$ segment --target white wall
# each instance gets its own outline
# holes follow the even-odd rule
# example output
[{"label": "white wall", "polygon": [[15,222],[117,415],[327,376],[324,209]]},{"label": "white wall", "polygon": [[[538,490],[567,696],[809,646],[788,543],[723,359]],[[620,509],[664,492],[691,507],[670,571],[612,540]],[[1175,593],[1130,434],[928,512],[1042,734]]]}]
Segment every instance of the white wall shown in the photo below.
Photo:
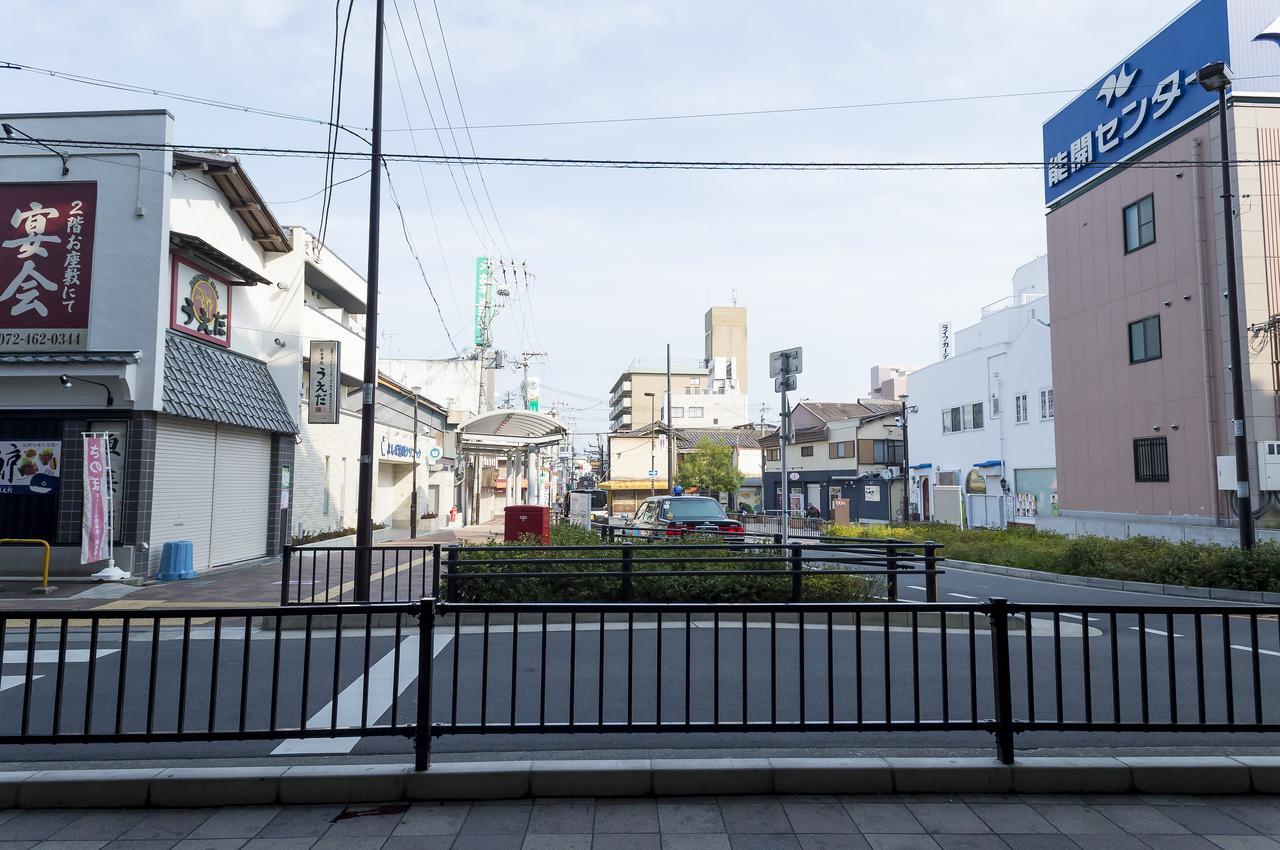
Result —
[{"label": "white wall", "polygon": [[[50,152],[8,144],[0,150],[0,182],[94,181],[98,184],[88,342],[89,350],[141,351],[142,357],[129,393],[137,409],[158,410],[161,403],[161,358],[157,356],[168,321],[170,275],[168,261],[169,199],[171,185],[172,155],[165,151],[118,151],[94,149],[85,153],[93,159],[76,156],[74,148],[59,147],[71,154],[69,175],[62,177],[60,160]],[[172,116],[161,109],[134,112],[5,114],[0,119],[37,138],[91,139],[109,142],[165,144],[172,141]],[[102,390],[93,386],[76,387],[50,400],[49,408],[101,406]],[[25,398],[17,406],[30,407]]]},{"label": "white wall", "polygon": [[[716,393],[683,393],[675,390],[672,403],[672,426],[677,429],[710,428],[728,428],[748,424],[748,401],[746,395],[734,392]],[[664,391],[661,398],[662,408],[659,417],[664,419],[668,396]],[[702,416],[692,415],[692,408],[701,408]]]},{"label": "white wall", "polygon": [[[465,411],[473,416],[481,412],[479,401],[480,362],[476,360],[447,359],[443,360],[382,358],[378,361],[380,370],[405,387],[420,386],[422,395],[450,411]],[[485,394],[485,411],[493,409],[495,371],[487,368],[484,372]]]}]

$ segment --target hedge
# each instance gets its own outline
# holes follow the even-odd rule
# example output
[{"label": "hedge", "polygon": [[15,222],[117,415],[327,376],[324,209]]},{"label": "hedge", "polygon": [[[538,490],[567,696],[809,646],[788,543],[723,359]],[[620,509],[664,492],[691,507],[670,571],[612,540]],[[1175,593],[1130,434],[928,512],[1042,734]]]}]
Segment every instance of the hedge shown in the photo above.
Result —
[{"label": "hedge", "polygon": [[946,558],[1084,576],[1188,586],[1261,591],[1280,591],[1280,542],[1263,542],[1247,552],[1235,547],[1187,542],[1174,542],[1148,537],[1114,539],[1088,535],[1073,538],[1034,529],[965,529],[945,524],[926,523],[907,526],[833,526],[831,535],[841,537],[895,539],[914,541],[930,540],[944,545],[942,553]]},{"label": "hedge", "polygon": [[[654,564],[653,558],[670,557],[672,551],[635,542],[632,600],[639,602],[783,602],[791,600],[791,578],[787,576],[713,575],[716,570],[766,570],[783,568],[784,564],[751,558],[761,550],[728,546],[694,551],[689,556],[706,560]],[[498,580],[471,579],[458,582],[458,601],[485,602],[598,602],[621,601],[623,585],[619,576],[602,576],[598,578],[557,577]],[[519,560],[544,558],[553,553],[530,549],[541,544],[538,538],[529,535],[516,542],[496,542],[485,545],[499,547],[502,552],[479,552],[474,546],[461,548],[462,571],[468,573],[618,571],[620,563],[581,563],[585,559],[615,556],[611,551],[561,551],[555,563],[520,569]],[[882,582],[876,577],[823,574],[810,570],[803,581],[805,601],[866,601],[882,593]],[[600,535],[569,523],[556,523],[551,530],[552,546],[601,545]],[[705,570],[706,576],[643,576],[647,570]],[[509,562],[501,565],[466,563],[499,557]],[[687,538],[689,543],[719,543],[718,538]]]}]

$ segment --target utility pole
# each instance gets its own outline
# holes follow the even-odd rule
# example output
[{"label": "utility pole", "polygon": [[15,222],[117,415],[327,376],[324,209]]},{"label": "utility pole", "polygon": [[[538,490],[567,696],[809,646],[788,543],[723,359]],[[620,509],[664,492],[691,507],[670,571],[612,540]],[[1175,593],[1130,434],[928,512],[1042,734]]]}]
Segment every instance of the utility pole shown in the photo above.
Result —
[{"label": "utility pole", "polygon": [[668,484],[669,492],[674,492],[676,469],[675,465],[676,461],[675,442],[672,421],[672,409],[673,405],[671,361],[671,346],[669,342],[666,346],[666,393],[665,416],[667,444]]},{"label": "utility pole", "polygon": [[410,502],[411,512],[411,538],[417,538],[419,516],[418,501],[418,490],[417,479],[419,459],[418,454],[418,436],[419,432],[418,401],[421,386],[411,386],[413,409],[412,481],[411,482],[412,490]]},{"label": "utility pole", "polygon": [[[655,441],[657,426],[657,422],[655,412],[655,404],[656,394],[652,392],[647,392],[643,394],[650,399],[651,403],[650,442],[650,462],[648,475],[651,487],[651,497],[655,495],[656,479],[655,480],[656,464],[656,452]],[[670,485],[670,469],[669,471],[669,487]]]},{"label": "utility pole", "polygon": [[789,487],[787,457],[787,449],[790,426],[790,415],[787,392],[797,389],[797,376],[802,370],[802,348],[794,348],[770,353],[770,372],[775,381],[775,390],[781,394],[781,416],[779,436],[781,469],[782,515],[782,541],[785,545],[789,539]]},{"label": "utility pole", "polygon": [[375,27],[375,42],[371,145],[370,197],[365,337],[357,514],[356,555],[354,596],[357,602],[368,602],[370,595],[373,525],[373,458],[377,369],[380,195],[382,159],[382,84],[384,13],[385,0],[376,0]]},{"label": "utility pole", "polygon": [[1201,68],[1197,75],[1198,82],[1205,90],[1217,92],[1218,100],[1223,213],[1224,217],[1224,243],[1232,393],[1234,449],[1236,470],[1236,494],[1239,522],[1240,546],[1244,549],[1251,549],[1255,542],[1246,430],[1244,394],[1244,368],[1241,351],[1241,335],[1235,248],[1235,224],[1232,203],[1232,189],[1228,132],[1226,88],[1231,84],[1231,72],[1224,62],[1214,62]]},{"label": "utility pole", "polygon": [[903,404],[901,419],[902,438],[903,445],[901,459],[901,475],[903,483],[902,510],[903,514],[902,525],[908,525],[910,521],[910,513],[909,509],[910,501],[908,422],[909,414],[916,409],[907,405],[908,394],[901,394],[899,398]]},{"label": "utility pole", "polygon": [[521,392],[522,400],[522,409],[529,409],[529,390],[528,373],[530,364],[536,358],[544,358],[547,352],[522,352],[520,359],[516,365],[522,370]]}]

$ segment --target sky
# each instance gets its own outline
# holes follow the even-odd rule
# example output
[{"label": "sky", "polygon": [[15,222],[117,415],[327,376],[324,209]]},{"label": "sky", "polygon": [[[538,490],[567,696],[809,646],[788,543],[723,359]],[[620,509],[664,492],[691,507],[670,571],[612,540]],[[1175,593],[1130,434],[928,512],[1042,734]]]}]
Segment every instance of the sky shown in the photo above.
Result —
[{"label": "sky", "polygon": [[[661,358],[669,341],[676,359],[701,358],[705,308],[735,300],[749,312],[752,417],[778,408],[765,368],[769,351],[800,345],[806,350],[799,397],[846,402],[867,394],[872,365],[923,366],[937,358],[937,323],[971,324],[983,306],[1008,294],[1013,270],[1046,251],[1042,178],[1039,170],[874,172],[660,171],[399,164],[391,165],[391,179],[423,272],[411,252],[384,184],[380,289],[383,356],[446,357],[471,346],[475,257],[514,259],[529,269],[495,322],[495,346],[510,353],[547,352],[531,371],[541,377],[543,410],[555,404],[580,435],[607,430],[609,388],[633,358]],[[1039,0],[742,3],[725,0],[466,0],[423,0],[387,0],[384,118],[386,151],[573,158],[808,161],[1041,160],[1042,122],[1182,10],[1184,0],[1076,0],[1067,15]],[[63,0],[52,14],[24,16],[22,37],[5,39],[0,59],[323,119],[328,115],[336,9],[322,0],[133,0],[126,4]],[[325,126],[90,86],[24,71],[2,70],[6,112],[169,108],[180,144],[325,148]],[[319,228],[323,160],[247,157],[243,165],[282,223]],[[326,242],[357,270],[367,264],[368,162],[341,161],[334,191]],[[371,126],[374,0],[356,0],[345,53],[342,121],[355,129]],[[512,128],[483,126],[1029,93],[1048,94],[770,115]],[[519,374],[508,369],[497,390],[518,390]],[[366,150],[357,139],[343,135],[342,150]]]}]

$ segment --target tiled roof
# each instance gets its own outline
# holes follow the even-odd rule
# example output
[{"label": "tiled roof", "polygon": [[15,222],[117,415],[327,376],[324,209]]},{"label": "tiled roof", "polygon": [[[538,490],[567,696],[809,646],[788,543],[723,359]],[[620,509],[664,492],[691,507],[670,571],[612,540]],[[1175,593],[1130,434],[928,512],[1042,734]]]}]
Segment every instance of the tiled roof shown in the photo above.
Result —
[{"label": "tiled roof", "polygon": [[133,351],[63,351],[59,352],[8,353],[0,354],[0,364],[118,364],[122,365],[137,363],[139,358],[139,352]]},{"label": "tiled roof", "polygon": [[[761,436],[759,430],[753,427],[730,428],[686,429],[674,427],[677,447],[681,449],[691,449],[704,439],[708,439],[717,444],[732,446],[741,449],[759,450]],[[612,436],[623,437],[648,437],[655,426],[658,434],[665,433],[665,425],[659,422],[656,426],[651,424],[627,432],[614,432]]]},{"label": "tiled roof", "polygon": [[264,363],[169,331],[166,335],[163,383],[163,411],[172,415],[259,430],[289,433],[298,432],[287,407]]}]

